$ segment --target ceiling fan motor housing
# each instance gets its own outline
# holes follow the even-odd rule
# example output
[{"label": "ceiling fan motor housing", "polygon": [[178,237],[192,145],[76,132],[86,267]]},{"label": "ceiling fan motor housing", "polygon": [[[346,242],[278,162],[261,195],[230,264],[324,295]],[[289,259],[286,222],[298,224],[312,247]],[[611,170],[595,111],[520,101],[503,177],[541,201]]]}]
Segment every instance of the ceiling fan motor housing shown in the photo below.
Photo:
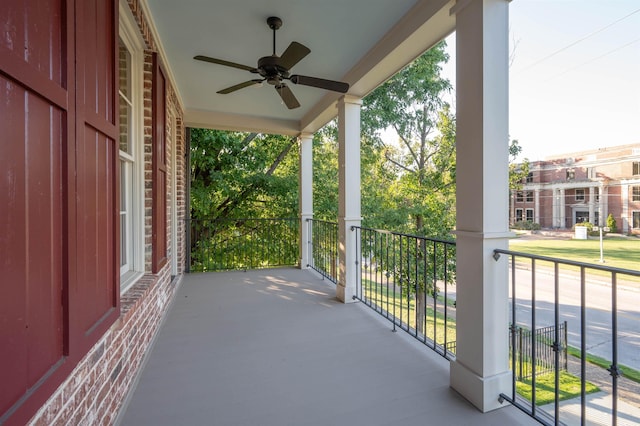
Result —
[{"label": "ceiling fan motor housing", "polygon": [[268,80],[269,83],[274,84],[270,81],[273,80],[279,81],[281,77],[282,78],[288,78],[289,74],[288,70],[280,65],[280,57],[273,55],[275,56],[269,56],[263,57],[258,60],[258,66],[257,70],[260,75]]}]

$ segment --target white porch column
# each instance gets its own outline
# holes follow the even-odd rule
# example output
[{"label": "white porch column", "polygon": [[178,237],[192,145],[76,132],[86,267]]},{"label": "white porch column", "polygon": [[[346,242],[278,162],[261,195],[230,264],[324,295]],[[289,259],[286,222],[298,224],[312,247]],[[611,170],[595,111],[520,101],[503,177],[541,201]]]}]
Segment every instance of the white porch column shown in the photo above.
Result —
[{"label": "white porch column", "polygon": [[[588,205],[589,213],[588,211],[589,217],[589,221],[591,224],[595,224],[595,188],[593,187],[589,187],[589,198]],[[599,218],[599,226],[604,226],[602,223],[602,218]]]},{"label": "white porch column", "polygon": [[621,202],[622,210],[621,214],[622,224],[622,233],[628,233],[630,228],[629,225],[629,184],[622,184],[620,188],[621,194]]},{"label": "white porch column", "polygon": [[560,226],[561,230],[566,228],[566,202],[565,189],[559,189],[559,200],[560,198],[559,207]]},{"label": "white porch column", "polygon": [[510,209],[509,222],[511,225],[515,224],[516,220],[515,215],[515,192],[514,190],[510,190],[510,197],[509,195],[510,201]]},{"label": "white porch column", "polygon": [[361,222],[360,153],[360,119],[361,99],[346,95],[338,101],[339,183],[338,237],[339,243],[339,260],[338,283],[336,287],[336,294],[339,300],[345,303],[353,302],[353,296],[355,295],[358,260],[356,254],[356,233],[351,230],[351,226],[360,226]]},{"label": "white porch column", "polygon": [[456,152],[458,165],[457,186],[457,338],[456,359],[450,366],[450,385],[482,411],[486,412],[503,406],[498,402],[500,393],[509,393],[511,384],[511,376],[508,363],[508,259],[504,255],[496,262],[493,257],[493,249],[507,249],[510,235],[508,222],[508,0],[479,0],[475,1],[460,1],[451,11],[456,14],[457,26],[456,44],[457,118]]},{"label": "white porch column", "polygon": [[309,133],[302,133],[299,137],[300,146],[299,167],[299,217],[300,221],[299,236],[300,251],[299,268],[306,269],[311,265],[312,254],[311,241],[312,237],[308,220],[313,219],[313,193],[312,189],[313,177],[313,157],[312,152],[313,134]]},{"label": "white porch column", "polygon": [[552,190],[552,227],[555,228],[559,228],[559,210],[558,212],[559,196],[558,189],[554,188]]},{"label": "white porch column", "polygon": [[535,189],[534,192],[534,222],[540,224],[541,224],[540,217],[540,189]]},{"label": "white porch column", "polygon": [[608,214],[608,213],[605,206],[605,201],[607,197],[604,185],[603,183],[600,183],[599,188],[599,193],[598,208],[599,214],[603,221],[601,226],[606,226],[606,221]]}]

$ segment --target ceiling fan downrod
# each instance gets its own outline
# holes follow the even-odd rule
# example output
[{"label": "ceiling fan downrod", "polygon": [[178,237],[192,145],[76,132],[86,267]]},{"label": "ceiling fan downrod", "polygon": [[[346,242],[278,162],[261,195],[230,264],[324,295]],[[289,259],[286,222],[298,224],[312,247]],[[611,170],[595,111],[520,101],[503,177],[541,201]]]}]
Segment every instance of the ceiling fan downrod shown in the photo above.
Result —
[{"label": "ceiling fan downrod", "polygon": [[276,30],[278,30],[282,25],[282,20],[278,17],[272,17],[274,16],[267,18],[267,22],[269,27],[273,30],[273,56],[276,56]]}]

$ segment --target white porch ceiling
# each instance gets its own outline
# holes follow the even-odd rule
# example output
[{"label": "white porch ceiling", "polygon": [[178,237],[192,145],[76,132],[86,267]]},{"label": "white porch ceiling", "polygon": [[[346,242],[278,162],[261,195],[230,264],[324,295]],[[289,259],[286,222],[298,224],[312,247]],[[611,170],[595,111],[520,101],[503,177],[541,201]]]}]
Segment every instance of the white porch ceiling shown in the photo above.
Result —
[{"label": "white porch ceiling", "polygon": [[454,29],[456,18],[449,13],[456,1],[434,0],[146,0],[143,5],[152,18],[152,28],[159,43],[159,48],[169,74],[173,80],[185,111],[185,122],[187,126],[296,135],[302,132],[315,132],[338,113],[334,105],[342,94],[289,83],[290,87],[301,104],[300,108],[287,110],[272,85],[251,87],[226,95],[216,94],[217,90],[255,78],[255,73],[194,60],[194,55],[205,55],[255,67],[259,58],[272,54],[272,32],[266,24],[267,16],[278,16],[284,21],[277,33],[276,53],[281,54],[291,41],[296,41],[310,48],[312,52],[292,68],[292,73],[344,81],[352,86],[347,94],[359,97],[364,96]]}]

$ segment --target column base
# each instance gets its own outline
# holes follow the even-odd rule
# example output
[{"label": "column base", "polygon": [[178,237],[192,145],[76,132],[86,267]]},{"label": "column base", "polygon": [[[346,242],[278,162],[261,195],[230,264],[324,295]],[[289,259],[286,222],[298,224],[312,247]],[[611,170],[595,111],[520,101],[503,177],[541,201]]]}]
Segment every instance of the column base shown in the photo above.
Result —
[{"label": "column base", "polygon": [[355,290],[338,283],[336,286],[336,296],[341,302],[346,303],[352,303],[356,302],[356,298],[354,300]]},{"label": "column base", "polygon": [[511,391],[512,373],[509,371],[488,377],[481,377],[457,361],[453,361],[450,365],[450,386],[459,393],[481,411],[486,412],[501,408],[508,405],[504,405],[499,402],[499,395],[503,393],[508,395]]}]

